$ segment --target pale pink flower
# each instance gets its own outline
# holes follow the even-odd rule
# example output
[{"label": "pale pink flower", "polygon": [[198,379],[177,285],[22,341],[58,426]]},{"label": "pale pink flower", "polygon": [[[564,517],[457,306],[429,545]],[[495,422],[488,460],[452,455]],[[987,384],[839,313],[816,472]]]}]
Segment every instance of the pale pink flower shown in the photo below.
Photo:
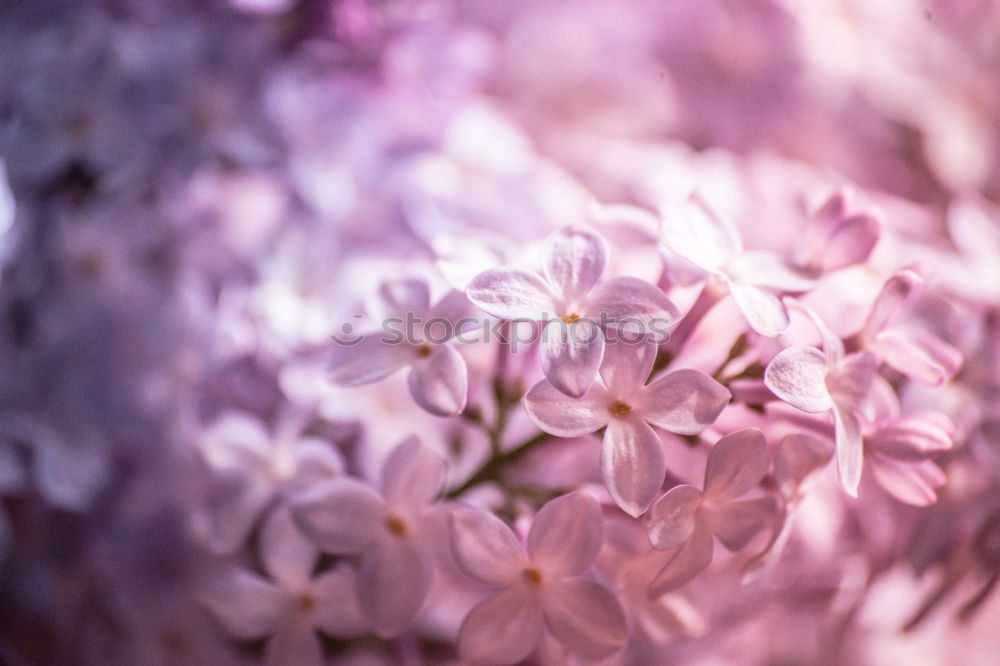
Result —
[{"label": "pale pink flower", "polygon": [[624,613],[616,597],[603,586],[582,577],[597,557],[604,537],[600,509],[596,500],[582,493],[574,493],[549,501],[537,514],[528,535],[526,549],[509,527],[492,514],[478,509],[458,509],[451,515],[451,546],[458,565],[468,575],[483,584],[503,588],[473,608],[462,624],[458,638],[458,649],[462,658],[476,663],[513,664],[526,658],[539,642],[544,626],[569,653],[591,660],[603,659],[625,646],[628,635]]},{"label": "pale pink flower", "polygon": [[607,243],[598,233],[579,227],[567,227],[547,237],[544,253],[543,277],[519,269],[504,267],[491,269],[477,275],[469,284],[466,293],[472,302],[486,312],[502,319],[544,322],[540,359],[542,370],[553,386],[566,395],[578,397],[583,395],[592,384],[604,354],[606,329],[623,327],[633,331],[638,328],[647,333],[655,321],[665,332],[679,317],[678,310],[662,291],[653,285],[633,277],[619,277],[601,280],[608,258]]},{"label": "pale pink flower", "polygon": [[928,385],[938,385],[951,378],[960,368],[964,359],[960,350],[931,333],[915,326],[905,324],[900,321],[912,306],[924,286],[924,279],[916,267],[901,269],[886,282],[874,303],[863,328],[857,336],[862,347],[875,353],[886,364],[914,379]]},{"label": "pale pink flower", "polygon": [[431,307],[428,285],[419,279],[384,282],[378,294],[384,327],[380,330],[335,347],[328,375],[335,385],[350,387],[379,381],[405,367],[410,369],[408,380],[410,393],[421,408],[437,416],[454,416],[464,409],[467,400],[468,370],[463,358],[447,341],[461,332],[457,326],[466,312],[467,302],[460,293],[454,292]]},{"label": "pale pink flower", "polygon": [[761,528],[774,519],[776,508],[775,500],[770,497],[736,500],[756,487],[767,472],[769,464],[767,444],[762,433],[755,429],[746,429],[725,436],[715,444],[708,456],[703,490],[687,484],[674,487],[654,504],[650,512],[649,539],[653,547],[660,550],[677,549],[674,555],[651,583],[649,591],[652,596],[658,596],[684,585],[709,566],[713,553],[713,534],[730,551],[743,549]]},{"label": "pale pink flower", "polygon": [[294,525],[287,508],[283,507],[272,512],[261,531],[259,549],[263,567],[270,579],[239,567],[229,569],[210,585],[202,596],[202,601],[233,637],[243,640],[267,638],[264,660],[265,666],[321,666],[325,663],[317,630],[336,638],[353,638],[367,631],[354,595],[354,574],[346,567],[339,567],[314,576],[313,572],[320,552]]},{"label": "pale pink flower", "polygon": [[315,484],[334,479],[343,474],[343,462],[336,448],[327,441],[303,434],[305,424],[300,415],[288,413],[280,418],[273,435],[259,418],[249,413],[229,410],[204,430],[199,439],[199,452],[217,482],[234,484],[234,488],[209,506],[203,516],[209,548],[220,553],[232,552],[243,544],[259,516],[275,499],[287,499]]},{"label": "pale pink flower", "polygon": [[800,410],[811,413],[834,412],[836,452],[841,483],[848,493],[856,497],[862,471],[863,452],[862,435],[863,418],[868,408],[866,401],[878,367],[878,357],[868,350],[846,356],[842,341],[830,331],[814,313],[808,312],[821,333],[825,353],[813,347],[799,346],[784,349],[775,356],[765,370],[764,383],[776,396]]},{"label": "pale pink flower", "polygon": [[362,613],[370,626],[382,636],[392,636],[401,632],[421,611],[431,584],[433,570],[424,539],[429,521],[434,519],[436,511],[433,505],[444,485],[446,464],[413,436],[395,447],[382,467],[381,493],[356,479],[343,478],[318,486],[292,503],[292,513],[298,525],[323,551],[338,555],[360,555],[357,594]]},{"label": "pale pink flower", "polygon": [[924,410],[900,416],[899,402],[894,393],[886,386],[886,390],[880,391],[882,397],[874,424],[864,436],[865,459],[875,479],[882,488],[902,502],[917,506],[928,506],[937,500],[936,490],[947,481],[944,472],[932,459],[952,449],[954,425],[945,414],[931,410]]},{"label": "pale pink flower", "polygon": [[568,397],[547,380],[540,381],[524,397],[524,406],[529,415],[544,432],[563,437],[576,437],[606,427],[601,456],[602,469],[609,492],[622,509],[634,517],[643,514],[660,489],[666,473],[666,463],[660,439],[651,426],[657,426],[678,434],[692,435],[699,433],[715,421],[731,397],[727,389],[700,370],[683,369],[670,372],[650,383],[646,383],[654,364],[657,346],[648,339],[634,344],[619,342],[607,345],[600,371],[600,381],[593,384],[585,394],[578,398]]},{"label": "pale pink flower", "polygon": [[682,205],[666,210],[660,223],[659,238],[666,248],[704,274],[723,282],[751,327],[760,334],[773,337],[785,331],[790,324],[788,312],[776,292],[800,292],[812,288],[816,282],[785,265],[778,255],[764,251],[746,251],[738,228],[728,219],[712,210],[699,194],[695,193]]},{"label": "pale pink flower", "polygon": [[831,195],[808,219],[805,225],[803,242],[796,244],[795,263],[811,274],[820,275],[863,263],[869,258],[879,239],[881,230],[880,220],[872,211],[866,210],[859,211],[852,201],[852,190],[843,187]]}]

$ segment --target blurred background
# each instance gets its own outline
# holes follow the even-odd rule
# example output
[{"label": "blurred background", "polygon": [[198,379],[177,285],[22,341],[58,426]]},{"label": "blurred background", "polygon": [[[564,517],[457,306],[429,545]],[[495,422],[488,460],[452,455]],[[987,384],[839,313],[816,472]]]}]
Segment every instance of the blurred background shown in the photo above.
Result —
[{"label": "blurred background", "polygon": [[[219,477],[196,445],[204,425],[228,410],[248,411],[273,425],[288,404],[320,405],[310,431],[350,453],[399,412],[354,404],[316,388],[317,351],[376,281],[405,267],[435,265],[451,283],[520,242],[582,217],[594,201],[648,205],[706,182],[745,227],[789,219],[802,210],[797,195],[817,183],[851,182],[883,207],[894,234],[955,253],[948,220],[956,200],[973,201],[985,215],[983,238],[997,238],[995,205],[1000,199],[1000,5],[994,0],[5,0],[0,6],[0,554],[0,664],[228,664],[253,659],[254,647],[235,649],[203,616],[196,592],[216,567],[217,508],[246,480]],[[998,304],[1000,245],[978,240],[980,263],[952,278],[951,290],[977,303]],[[962,527],[951,517],[967,498],[938,510],[935,536],[914,566],[932,567],[985,525],[979,513]],[[361,654],[333,646],[335,662],[392,659],[380,644],[363,644]],[[769,659],[801,664],[814,658],[805,647],[772,646]],[[987,439],[1000,433],[994,418],[971,426]],[[988,496],[997,477],[988,475],[971,496]],[[956,641],[945,627],[928,641]],[[989,647],[982,635],[965,648]]]}]

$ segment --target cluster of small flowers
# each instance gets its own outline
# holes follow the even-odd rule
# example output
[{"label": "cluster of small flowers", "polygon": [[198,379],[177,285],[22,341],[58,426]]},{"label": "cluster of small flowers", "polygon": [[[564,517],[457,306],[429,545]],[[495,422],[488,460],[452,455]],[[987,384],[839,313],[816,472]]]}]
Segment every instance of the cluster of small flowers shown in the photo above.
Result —
[{"label": "cluster of small flowers", "polygon": [[0,7],[0,350],[0,663],[320,666],[324,664],[515,663],[819,663],[980,662],[997,652],[1000,567],[1000,241],[1000,136],[994,7],[974,0],[935,5],[851,0],[687,3],[537,0],[457,4],[443,0],[230,0],[230,4],[128,0],[63,7],[47,0]]}]

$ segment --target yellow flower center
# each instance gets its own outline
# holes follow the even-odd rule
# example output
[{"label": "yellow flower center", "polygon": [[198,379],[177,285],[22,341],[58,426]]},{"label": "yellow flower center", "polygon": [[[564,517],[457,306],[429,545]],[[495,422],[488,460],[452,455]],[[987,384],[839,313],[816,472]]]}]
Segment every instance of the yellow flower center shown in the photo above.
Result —
[{"label": "yellow flower center", "polygon": [[567,315],[562,318],[565,323],[571,324],[581,319],[581,317],[577,312],[573,312]]},{"label": "yellow flower center", "polygon": [[433,347],[428,344],[423,344],[418,347],[416,352],[419,358],[426,358],[432,355],[433,351]]},{"label": "yellow flower center", "polygon": [[608,407],[610,413],[614,416],[620,418],[624,417],[630,414],[632,410],[632,408],[630,404],[617,400]]},{"label": "yellow flower center", "polygon": [[390,515],[385,522],[385,526],[389,533],[396,537],[404,537],[408,532],[408,527],[403,519],[394,515]]},{"label": "yellow flower center", "polygon": [[527,582],[533,585],[537,585],[541,584],[543,578],[540,570],[536,568],[528,568],[523,571],[523,575]]}]

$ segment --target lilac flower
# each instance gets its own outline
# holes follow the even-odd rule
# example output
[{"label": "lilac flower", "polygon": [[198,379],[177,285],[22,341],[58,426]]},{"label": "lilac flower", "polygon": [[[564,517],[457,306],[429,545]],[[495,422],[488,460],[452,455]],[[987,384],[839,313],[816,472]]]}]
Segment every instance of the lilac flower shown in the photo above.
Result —
[{"label": "lilac flower", "polygon": [[380,635],[391,636],[400,633],[421,611],[431,584],[432,568],[423,540],[426,536],[427,521],[435,519],[433,504],[444,484],[445,464],[415,437],[411,437],[396,447],[385,461],[382,472],[381,494],[357,480],[345,478],[318,485],[292,503],[293,516],[306,534],[325,551],[337,555],[360,556],[357,591],[358,602],[366,622]]},{"label": "lilac flower", "polygon": [[242,568],[234,567],[222,573],[203,595],[203,602],[232,636],[244,640],[267,638],[264,661],[267,666],[321,666],[325,663],[317,630],[333,637],[348,638],[361,635],[366,628],[354,596],[354,576],[347,568],[339,567],[314,576],[319,551],[295,526],[287,509],[283,507],[273,512],[262,529],[259,548],[262,562],[269,579]]},{"label": "lilac flower", "polygon": [[713,534],[729,550],[736,551],[746,546],[758,531],[774,518],[776,506],[773,498],[767,497],[736,501],[736,499],[755,488],[767,472],[769,461],[766,440],[758,429],[746,429],[726,436],[719,440],[709,453],[702,490],[690,485],[680,485],[673,488],[654,505],[650,513],[649,538],[654,548],[662,550],[676,549],[675,554],[652,582],[649,591],[652,596],[659,596],[690,581],[711,564],[713,549]]},{"label": "lilac flower", "polygon": [[616,328],[641,326],[645,334],[654,321],[667,328],[679,318],[678,310],[660,289],[637,278],[620,277],[601,280],[608,258],[607,244],[600,235],[580,227],[567,227],[550,235],[545,242],[543,277],[514,268],[495,268],[478,274],[467,287],[467,295],[473,303],[491,315],[504,319],[544,322],[540,357],[542,369],[552,386],[568,396],[581,397],[591,386],[603,358],[605,345],[605,325]]},{"label": "lilac flower", "polygon": [[931,459],[950,450],[953,446],[952,434],[954,427],[949,418],[940,412],[926,410],[902,416],[897,415],[885,417],[865,438],[865,458],[876,481],[888,492],[902,502],[917,506],[926,506],[937,501],[936,490],[946,482],[944,471]]},{"label": "lilac flower", "polygon": [[337,451],[329,442],[303,434],[304,423],[297,417],[289,414],[282,418],[273,437],[262,422],[252,414],[232,411],[223,414],[201,434],[199,450],[213,476],[220,481],[231,481],[237,487],[219,503],[208,508],[208,538],[210,549],[220,553],[233,552],[243,544],[261,513],[276,499],[286,499],[343,474],[343,463]]},{"label": "lilac flower", "polygon": [[462,623],[458,638],[458,650],[463,659],[478,663],[513,664],[525,659],[537,645],[545,626],[568,653],[591,660],[603,659],[623,647],[628,639],[624,612],[614,595],[604,587],[582,577],[598,555],[602,541],[602,524],[599,504],[592,498],[578,492],[550,501],[536,515],[524,547],[512,531],[494,515],[478,509],[458,509],[451,516],[451,545],[457,563],[466,574],[483,584],[502,589],[474,607]]},{"label": "lilac flower", "polygon": [[[404,367],[410,368],[408,382],[411,395],[422,408],[436,416],[453,416],[464,410],[467,398],[468,378],[466,363],[460,354],[440,337],[449,332],[451,337],[461,332],[455,328],[465,311],[464,299],[456,292],[431,307],[426,282],[416,280],[401,280],[383,283],[378,295],[387,321],[393,317],[400,327],[395,330],[389,329],[366,335],[335,348],[330,367],[330,379],[339,386],[355,386],[378,381]],[[423,322],[436,322],[448,326],[444,331],[425,329],[418,319]],[[407,331],[403,326],[408,319],[414,320],[415,328]]]},{"label": "lilac flower", "polygon": [[785,331],[790,323],[788,313],[775,291],[804,291],[814,287],[814,281],[797,273],[783,263],[778,256],[764,251],[746,251],[738,229],[729,219],[717,214],[696,192],[681,206],[665,211],[659,230],[660,240],[669,250],[707,275],[723,282],[751,327],[762,335],[773,337]]},{"label": "lilac flower", "polygon": [[634,517],[642,514],[659,491],[665,477],[666,463],[660,439],[651,424],[679,434],[695,435],[713,423],[730,399],[730,393],[720,384],[703,372],[691,369],[673,371],[647,384],[658,349],[653,342],[645,340],[635,344],[620,342],[607,345],[600,371],[601,381],[594,383],[586,393],[577,398],[567,396],[546,380],[539,382],[524,397],[524,406],[529,415],[543,431],[562,437],[581,436],[606,426],[601,457],[601,466],[609,492],[622,509]]},{"label": "lilac flower", "polygon": [[929,385],[939,385],[953,376],[962,365],[963,356],[960,350],[931,333],[913,326],[901,324],[900,320],[910,308],[924,286],[924,280],[917,268],[904,268],[896,273],[886,282],[874,303],[863,328],[857,336],[862,347],[875,353],[884,362],[900,372],[916,380]]},{"label": "lilac flower", "polygon": [[821,275],[865,262],[874,250],[880,236],[881,226],[879,218],[871,211],[852,212],[853,190],[842,188],[831,195],[807,221],[804,229],[805,235],[803,242],[797,246],[796,263],[811,274]]},{"label": "lilac flower", "polygon": [[784,349],[773,358],[765,370],[764,383],[776,396],[803,411],[811,413],[833,411],[835,426],[836,452],[841,483],[849,494],[856,497],[862,471],[863,452],[862,437],[863,416],[867,409],[865,402],[878,368],[878,358],[867,350],[846,356],[843,344],[816,316],[811,315],[822,336],[825,354],[814,347],[800,346]]}]

